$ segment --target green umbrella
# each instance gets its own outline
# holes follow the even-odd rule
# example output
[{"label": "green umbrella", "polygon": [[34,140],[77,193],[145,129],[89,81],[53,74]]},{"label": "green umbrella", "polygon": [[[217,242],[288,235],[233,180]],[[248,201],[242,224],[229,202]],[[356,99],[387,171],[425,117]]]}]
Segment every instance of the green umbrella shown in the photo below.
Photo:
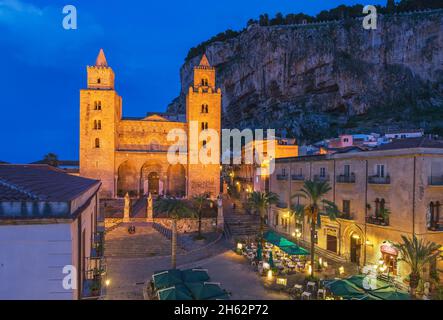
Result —
[{"label": "green umbrella", "polygon": [[297,245],[296,244],[283,237],[282,237],[274,244],[281,248],[284,247],[293,246]]},{"label": "green umbrella", "polygon": [[188,269],[182,271],[182,276],[183,282],[189,283],[196,282],[202,282],[207,281],[210,279],[208,273],[206,269]]},{"label": "green umbrella", "polygon": [[275,244],[281,237],[276,233],[270,230],[264,233],[264,239],[268,242]]},{"label": "green umbrella", "polygon": [[269,258],[268,262],[271,268],[275,267],[274,266],[273,255],[271,250],[269,253]]},{"label": "green umbrella", "polygon": [[192,298],[191,294],[187,288],[182,284],[177,284],[175,286],[159,290],[157,293],[159,300],[192,300]]},{"label": "green umbrella", "polygon": [[388,287],[391,285],[388,282],[374,278],[369,278],[368,276],[364,275],[355,275],[345,279],[349,282],[362,289],[366,291],[370,291]]},{"label": "green umbrella", "polygon": [[260,261],[262,260],[262,248],[261,244],[258,244],[256,255],[257,260]]},{"label": "green umbrella", "polygon": [[410,296],[407,292],[396,290],[396,289],[392,287],[387,287],[389,288],[383,288],[375,290],[374,290],[369,294],[377,298],[379,298],[383,300],[410,300]]},{"label": "green umbrella", "polygon": [[154,286],[156,290],[166,288],[172,287],[177,284],[181,284],[183,282],[182,279],[182,274],[180,270],[174,269],[170,269],[172,270],[161,271],[156,273],[152,275],[153,283],[154,281]]},{"label": "green umbrella", "polygon": [[365,292],[351,283],[343,279],[340,279],[336,280],[325,283],[325,286],[333,295],[342,297],[345,299],[362,298],[365,294]]},{"label": "green umbrella", "polygon": [[188,288],[195,300],[203,300],[216,299],[220,297],[224,297],[226,296],[226,292],[222,289],[218,283],[200,282],[196,282],[198,283],[185,283],[186,287]]},{"label": "green umbrella", "polygon": [[309,255],[309,251],[308,251],[305,249],[296,245],[292,245],[294,246],[282,247],[281,250],[290,255]]}]

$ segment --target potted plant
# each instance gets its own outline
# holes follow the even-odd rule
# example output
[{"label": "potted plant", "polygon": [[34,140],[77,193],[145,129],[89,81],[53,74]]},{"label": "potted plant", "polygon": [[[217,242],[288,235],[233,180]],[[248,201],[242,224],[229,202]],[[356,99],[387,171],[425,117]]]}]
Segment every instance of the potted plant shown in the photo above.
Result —
[{"label": "potted plant", "polygon": [[385,226],[388,225],[389,221],[389,216],[391,212],[390,211],[388,208],[384,208],[380,210],[381,225]]}]

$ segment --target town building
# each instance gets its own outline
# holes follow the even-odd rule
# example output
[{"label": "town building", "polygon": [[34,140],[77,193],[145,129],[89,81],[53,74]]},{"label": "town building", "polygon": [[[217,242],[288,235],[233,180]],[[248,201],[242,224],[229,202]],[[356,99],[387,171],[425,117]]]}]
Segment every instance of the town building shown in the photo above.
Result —
[{"label": "town building", "polygon": [[[322,224],[315,237],[318,250],[326,256],[338,261],[352,262],[360,266],[374,266],[383,262],[386,266],[386,273],[403,279],[409,274],[406,265],[398,262],[398,253],[389,243],[394,242],[401,242],[401,235],[414,236],[443,245],[443,218],[441,212],[441,205],[443,201],[443,141],[427,137],[398,140],[367,151],[346,150],[332,154],[295,157],[276,160],[276,168],[270,179],[270,190],[280,196],[280,204],[272,208],[268,222],[270,227],[294,237],[298,241],[306,244],[310,242],[310,231],[306,221],[299,221],[291,212],[289,204],[305,204],[306,200],[300,197],[290,198],[301,189],[305,180],[327,181],[332,188],[325,198],[336,203],[342,216],[334,221],[322,216]],[[424,278],[428,278],[443,269],[442,261],[436,261],[428,267]]]},{"label": "town building", "polygon": [[[240,192],[245,198],[251,191],[269,191],[269,176],[274,167],[271,167],[271,161],[275,161],[275,159],[291,157],[298,157],[298,146],[296,143],[295,139],[283,138],[276,137],[273,143],[273,147],[271,147],[269,141],[265,139],[257,140],[253,140],[245,144],[241,153],[241,164],[231,166],[230,172],[233,184],[239,193]],[[252,157],[253,163],[247,163],[246,158],[246,154],[250,158]],[[273,148],[273,154],[272,156],[269,149]]]},{"label": "town building", "polygon": [[[221,127],[221,90],[216,88],[216,73],[204,54],[198,66],[194,66],[194,80],[186,96],[186,115],[162,113],[150,113],[141,117],[124,117],[122,111],[122,99],[115,89],[115,74],[108,64],[102,49],[101,49],[94,66],[87,66],[87,89],[80,90],[80,176],[96,179],[102,181],[101,196],[108,198],[123,197],[127,192],[131,196],[138,196],[149,193],[156,195],[167,195],[185,197],[208,192],[214,197],[218,196],[220,189],[220,168],[219,163],[202,164],[200,160],[189,161],[193,154],[187,151],[193,139],[190,135],[192,127],[197,136],[195,143],[201,148],[205,148],[207,140],[198,141],[198,136],[203,130],[214,129],[220,138]],[[188,161],[173,164],[168,161],[168,149],[177,142],[168,138],[168,134],[174,131],[186,136],[181,138],[180,154],[185,154]]]},{"label": "town building", "polygon": [[0,299],[39,299],[46,300],[63,299],[80,299],[91,296],[91,284],[93,283],[98,296],[101,286],[101,278],[103,246],[102,227],[99,223],[98,214],[98,192],[101,184],[99,181],[69,175],[61,170],[45,165],[17,165],[1,164],[0,170]]}]

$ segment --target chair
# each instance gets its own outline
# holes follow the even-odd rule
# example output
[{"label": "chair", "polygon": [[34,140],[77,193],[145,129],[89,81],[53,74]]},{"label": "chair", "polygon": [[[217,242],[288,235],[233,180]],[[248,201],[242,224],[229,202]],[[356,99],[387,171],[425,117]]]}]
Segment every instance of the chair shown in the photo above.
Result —
[{"label": "chair", "polygon": [[315,282],[309,281],[307,284],[307,291],[312,292],[316,291],[315,290],[316,283]]},{"label": "chair", "polygon": [[317,297],[318,299],[322,298],[324,300],[326,296],[326,292],[325,289],[319,289],[317,292]]},{"label": "chair", "polygon": [[311,293],[309,292],[305,292],[307,291],[303,292],[301,296],[301,300],[311,300]]}]

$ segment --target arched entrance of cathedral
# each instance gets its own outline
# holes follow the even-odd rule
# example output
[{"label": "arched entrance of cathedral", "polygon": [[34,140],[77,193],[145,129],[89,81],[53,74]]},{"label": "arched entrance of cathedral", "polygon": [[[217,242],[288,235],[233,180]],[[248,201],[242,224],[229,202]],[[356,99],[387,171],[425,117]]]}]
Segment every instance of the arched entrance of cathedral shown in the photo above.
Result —
[{"label": "arched entrance of cathedral", "polygon": [[185,167],[181,164],[175,164],[168,167],[167,175],[168,179],[168,194],[172,196],[180,197],[184,197],[186,194],[186,172]]},{"label": "arched entrance of cathedral", "polygon": [[162,165],[157,162],[152,161],[148,161],[141,167],[140,176],[140,194],[147,195],[149,192],[154,195],[158,195],[161,191],[160,183],[161,185],[160,177],[162,173]]},{"label": "arched entrance of cathedral", "polygon": [[138,172],[135,165],[131,161],[127,160],[120,165],[118,169],[117,188],[117,197],[123,197],[127,192],[131,197],[137,196],[138,188],[137,186],[138,182]]},{"label": "arched entrance of cathedral", "polygon": [[145,182],[145,188],[144,192],[145,194],[149,192],[153,195],[158,195],[160,190],[160,178],[158,173],[156,172],[152,172],[148,174],[148,178]]}]

